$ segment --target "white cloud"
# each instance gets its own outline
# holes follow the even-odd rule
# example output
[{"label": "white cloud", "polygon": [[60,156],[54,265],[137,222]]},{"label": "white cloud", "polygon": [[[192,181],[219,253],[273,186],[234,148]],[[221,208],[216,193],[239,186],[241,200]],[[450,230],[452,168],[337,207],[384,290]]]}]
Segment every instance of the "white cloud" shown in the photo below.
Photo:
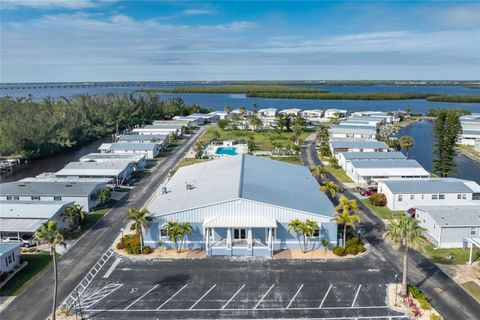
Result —
[{"label": "white cloud", "polygon": [[477,3],[472,4],[450,7],[439,11],[438,14],[434,14],[434,19],[442,25],[445,26],[459,28],[474,28],[480,26],[480,2],[475,2]]},{"label": "white cloud", "polygon": [[186,16],[199,15],[210,15],[215,13],[214,11],[207,9],[187,9],[183,11],[182,15]]},{"label": "white cloud", "polygon": [[94,7],[118,1],[119,0],[1,0],[1,9],[33,8],[36,9],[50,9],[59,8],[76,10],[81,9],[85,9]]}]

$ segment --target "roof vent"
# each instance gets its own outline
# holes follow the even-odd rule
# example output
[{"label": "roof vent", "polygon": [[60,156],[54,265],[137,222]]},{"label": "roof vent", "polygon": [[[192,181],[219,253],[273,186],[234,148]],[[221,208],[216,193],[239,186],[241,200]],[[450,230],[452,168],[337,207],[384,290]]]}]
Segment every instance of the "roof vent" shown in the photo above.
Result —
[{"label": "roof vent", "polygon": [[17,186],[22,187],[26,187],[26,184],[20,184]]},{"label": "roof vent", "polygon": [[68,184],[64,186],[68,187],[72,187],[72,185],[70,184]]},{"label": "roof vent", "polygon": [[188,184],[187,182],[186,186],[186,190],[192,190],[194,188],[192,184]]},{"label": "roof vent", "polygon": [[164,194],[167,194],[167,188],[166,187],[162,187],[161,191],[163,195]]}]

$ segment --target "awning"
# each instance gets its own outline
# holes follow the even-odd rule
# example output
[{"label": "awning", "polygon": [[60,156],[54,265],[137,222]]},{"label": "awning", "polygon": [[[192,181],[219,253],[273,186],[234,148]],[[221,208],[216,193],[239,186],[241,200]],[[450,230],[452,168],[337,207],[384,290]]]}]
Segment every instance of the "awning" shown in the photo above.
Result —
[{"label": "awning", "polygon": [[0,219],[0,232],[18,232],[33,233],[37,231],[43,223],[44,223],[50,220],[46,219]]},{"label": "awning", "polygon": [[208,219],[207,217],[203,223],[203,227],[206,228],[277,228],[277,223],[275,219],[266,217],[249,215],[249,216],[244,215],[230,216],[225,216],[219,216]]}]

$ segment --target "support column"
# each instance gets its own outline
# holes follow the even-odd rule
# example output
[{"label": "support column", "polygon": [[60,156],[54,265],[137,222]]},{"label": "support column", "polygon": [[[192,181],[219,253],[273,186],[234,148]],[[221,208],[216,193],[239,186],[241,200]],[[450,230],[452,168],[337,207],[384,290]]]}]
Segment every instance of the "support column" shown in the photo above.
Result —
[{"label": "support column", "polygon": [[268,246],[270,250],[273,250],[273,234],[272,236],[273,231],[272,228],[269,228],[268,231]]},{"label": "support column", "polygon": [[253,229],[249,228],[247,230],[247,245],[248,249],[251,254],[253,253],[253,243],[252,230]]},{"label": "support column", "polygon": [[209,228],[205,228],[206,244],[206,252],[207,256],[211,255],[210,252],[210,230]]},{"label": "support column", "polygon": [[228,227],[227,232],[226,247],[227,253],[231,255],[232,245],[232,238],[231,229],[229,228]]},{"label": "support column", "polygon": [[474,246],[472,242],[470,245],[469,260],[469,265],[472,265],[472,260],[473,248]]}]

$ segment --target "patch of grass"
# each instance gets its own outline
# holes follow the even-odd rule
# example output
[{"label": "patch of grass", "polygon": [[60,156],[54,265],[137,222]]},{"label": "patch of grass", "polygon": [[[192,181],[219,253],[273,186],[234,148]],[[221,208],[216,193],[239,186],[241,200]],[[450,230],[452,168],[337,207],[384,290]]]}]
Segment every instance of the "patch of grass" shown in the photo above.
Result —
[{"label": "patch of grass", "polygon": [[21,257],[23,260],[28,262],[28,265],[16,274],[5,286],[1,288],[0,293],[1,296],[15,296],[19,294],[27,288],[41,273],[52,261],[50,253],[42,252],[32,254],[22,254]]},{"label": "patch of grass", "polygon": [[466,291],[480,303],[480,286],[472,280],[461,285]]},{"label": "patch of grass", "polygon": [[301,164],[301,160],[299,155],[295,155],[293,156],[277,157],[273,156],[269,157],[273,160],[281,161],[294,164]]},{"label": "patch of grass", "polygon": [[[466,264],[469,259],[469,253],[470,249],[456,248],[452,248],[446,249],[436,248],[432,245],[428,245],[422,250],[423,255],[434,263],[447,264],[455,265],[456,264]],[[480,258],[480,249],[474,247],[472,260],[474,261]]]},{"label": "patch of grass", "polygon": [[176,172],[179,168],[193,164],[198,163],[205,162],[210,160],[212,159],[205,159],[189,158],[185,158],[176,165],[176,166],[172,171],[172,173]]},{"label": "patch of grass", "polygon": [[338,180],[343,183],[352,183],[354,182],[345,172],[341,167],[337,168],[335,168],[329,165],[326,165],[325,168]]},{"label": "patch of grass", "polygon": [[[200,140],[202,142],[207,143],[215,138],[215,132],[219,132],[220,136],[219,140],[243,140],[248,141],[250,136],[254,138],[255,146],[255,150],[260,151],[270,151],[274,149],[273,144],[279,144],[284,145],[288,144],[290,138],[293,134],[293,132],[277,132],[273,130],[252,131],[246,130],[224,130],[214,127],[207,130]],[[300,143],[302,143],[311,132],[304,131],[300,137]]]},{"label": "patch of grass", "polygon": [[379,207],[372,204],[369,199],[363,199],[362,202],[376,214],[379,218],[387,220],[390,219],[395,218],[402,215],[404,211],[393,211],[391,210],[387,207]]},{"label": "patch of grass", "polygon": [[115,187],[114,191],[117,192],[129,192],[131,189],[123,187]]},{"label": "patch of grass", "polygon": [[112,198],[105,206],[105,207],[97,209],[86,215],[84,220],[81,223],[81,227],[80,231],[73,232],[69,232],[65,234],[65,240],[72,240],[77,239],[93,226],[109,211],[114,207],[117,201]]},{"label": "patch of grass", "polygon": [[143,169],[145,170],[136,171],[132,172],[131,177],[133,179],[135,179],[135,182],[138,182],[147,176],[151,174],[152,171],[149,169]]}]

